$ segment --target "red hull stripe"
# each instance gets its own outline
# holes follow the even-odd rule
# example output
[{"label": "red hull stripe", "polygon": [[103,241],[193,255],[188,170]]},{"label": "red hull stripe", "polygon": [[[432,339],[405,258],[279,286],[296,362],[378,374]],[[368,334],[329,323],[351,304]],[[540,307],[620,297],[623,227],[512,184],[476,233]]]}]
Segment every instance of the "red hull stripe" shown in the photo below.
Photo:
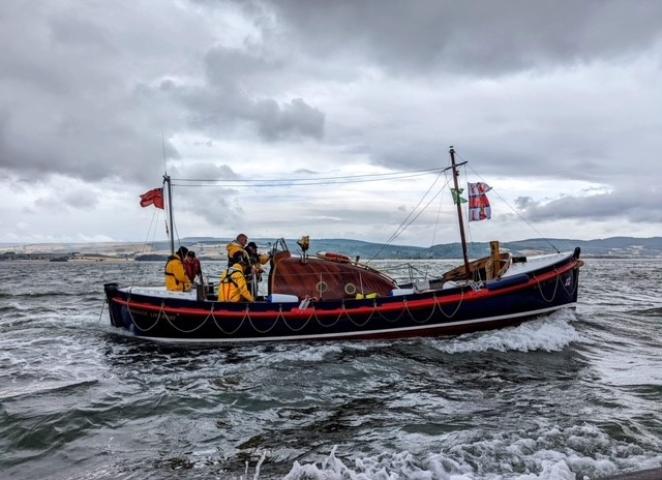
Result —
[{"label": "red hull stripe", "polygon": [[[370,314],[377,311],[386,313],[401,310],[404,304],[410,310],[424,309],[435,304],[450,304],[462,301],[466,302],[475,301],[517,292],[562,275],[578,266],[579,261],[575,260],[562,267],[538,276],[534,276],[526,283],[491,291],[485,289],[446,296],[442,298],[430,298],[390,303],[375,307],[364,306],[364,307],[333,309],[326,310],[322,309],[314,309],[315,314],[319,317],[336,316],[350,312],[358,314]],[[132,309],[159,312],[163,311],[167,314],[178,314],[186,316],[208,317],[212,309],[180,307],[174,307],[134,302],[117,298],[112,298],[115,303],[126,306]],[[295,308],[289,311],[266,311],[262,312],[250,311],[251,318],[256,319],[262,318],[267,319],[273,319],[276,314],[288,319],[305,319],[309,318],[313,309],[302,309]],[[218,318],[243,318],[246,314],[246,310],[240,311],[233,311],[219,310],[214,312],[214,316]]]}]

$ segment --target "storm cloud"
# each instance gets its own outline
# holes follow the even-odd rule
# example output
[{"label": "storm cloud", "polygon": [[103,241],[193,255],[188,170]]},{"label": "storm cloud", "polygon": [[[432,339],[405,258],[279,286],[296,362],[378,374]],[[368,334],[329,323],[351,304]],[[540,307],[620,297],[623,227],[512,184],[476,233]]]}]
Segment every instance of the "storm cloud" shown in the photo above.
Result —
[{"label": "storm cloud", "polygon": [[[160,183],[162,172],[189,178],[254,179],[290,176],[326,176],[425,169],[447,166],[449,145],[455,145],[460,159],[470,161],[462,173],[464,181],[477,176],[495,185],[526,218],[549,226],[574,224],[576,236],[612,230],[616,220],[630,233],[649,235],[660,230],[661,137],[662,73],[662,3],[614,0],[465,2],[422,0],[404,3],[373,0],[321,2],[276,1],[80,2],[73,0],[25,3],[11,0],[0,4],[0,193],[13,195],[14,203],[0,206],[2,225],[14,225],[21,219],[22,230],[0,227],[0,239],[74,238],[142,238],[130,222],[140,223],[147,212],[135,209],[135,195]],[[313,231],[384,240],[414,206],[429,181],[365,187],[364,191],[335,188],[295,191],[176,188],[182,235],[247,229],[256,222],[269,236],[288,235],[287,221],[304,219]],[[91,221],[91,214],[118,211],[128,212],[119,229]],[[434,214],[420,216],[421,229],[432,228]],[[420,231],[402,239],[419,242]],[[451,211],[441,210],[444,221],[452,221]],[[64,215],[82,211],[80,221]],[[53,224],[40,220],[47,209]]]}]

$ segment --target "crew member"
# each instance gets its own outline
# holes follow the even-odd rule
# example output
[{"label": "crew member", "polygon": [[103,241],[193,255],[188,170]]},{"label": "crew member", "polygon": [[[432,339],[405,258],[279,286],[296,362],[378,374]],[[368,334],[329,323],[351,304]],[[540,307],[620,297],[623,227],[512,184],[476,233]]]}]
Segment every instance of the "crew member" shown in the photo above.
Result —
[{"label": "crew member", "polygon": [[200,278],[200,283],[202,283],[202,274],[200,261],[196,257],[196,255],[194,251],[189,250],[186,257],[184,262],[184,266],[186,274],[192,284],[195,282],[197,276],[201,277]]},{"label": "crew member", "polygon": [[248,255],[248,257],[250,268],[247,273],[246,278],[251,292],[255,297],[258,292],[259,283],[262,279],[262,274],[265,270],[261,267],[270,261],[271,256],[267,254],[260,254],[254,241],[246,244],[245,250]]},{"label": "crew member", "polygon": [[245,278],[245,273],[250,267],[244,253],[238,252],[232,259],[233,263],[231,267],[228,267],[223,274],[220,281],[218,300],[228,302],[239,302],[241,301],[254,302],[254,297],[248,289]]},{"label": "crew member", "polygon": [[189,291],[191,288],[191,283],[188,278],[185,271],[183,262],[188,252],[187,248],[182,246],[177,250],[176,254],[168,258],[165,268],[165,286],[168,291]]},{"label": "crew member", "polygon": [[228,262],[228,267],[231,267],[233,264],[233,260],[238,253],[245,255],[245,247],[248,241],[248,238],[245,234],[241,233],[236,237],[236,239],[229,243],[226,247]]}]

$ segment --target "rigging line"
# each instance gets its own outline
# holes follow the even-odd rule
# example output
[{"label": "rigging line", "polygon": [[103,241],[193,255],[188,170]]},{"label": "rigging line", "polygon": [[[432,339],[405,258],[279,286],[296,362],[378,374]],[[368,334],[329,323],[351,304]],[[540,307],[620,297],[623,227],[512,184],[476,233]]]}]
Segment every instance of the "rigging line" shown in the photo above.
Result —
[{"label": "rigging line", "polygon": [[363,183],[385,181],[399,180],[424,176],[429,175],[430,172],[422,173],[393,176],[386,178],[367,178],[330,181],[289,181],[283,180],[282,183],[254,183],[249,180],[241,181],[244,183],[223,183],[223,181],[215,181],[219,183],[173,183],[172,186],[185,187],[250,187],[256,188],[267,187],[290,187],[316,185],[336,185],[358,183]]},{"label": "rigging line", "polygon": [[[440,189],[420,211],[416,214],[414,218],[407,222],[404,226],[400,231],[395,233],[393,240],[401,235],[420,215],[427,209],[434,199],[438,197],[448,184],[446,182]],[[413,213],[416,209],[411,212]],[[420,204],[422,202],[419,202],[419,206]],[[424,196],[423,198],[425,198],[425,194]]]},{"label": "rigging line", "polygon": [[396,237],[403,233],[406,229],[407,228],[412,225],[429,206],[443,191],[442,187],[430,200],[418,213],[415,217],[411,219],[405,227]]},{"label": "rigging line", "polygon": [[[437,232],[443,204],[443,200],[441,196],[439,198],[439,204],[437,209],[437,213],[431,242],[431,246],[433,246],[436,239]],[[427,279],[431,266],[431,262],[426,262],[426,265],[424,275],[424,279]]]},{"label": "rigging line", "polygon": [[435,186],[441,175],[441,171],[435,178],[434,180],[420,199],[416,205],[403,220],[400,224],[396,229],[386,241],[385,243],[388,244],[393,239],[399,235],[399,231],[403,226],[420,206],[432,189]]},{"label": "rigging line", "polygon": [[441,170],[434,179],[426,191],[421,197],[416,205],[401,222],[396,229],[390,236],[383,244],[378,251],[367,260],[370,261],[376,258],[397,236],[398,232],[413,214],[419,207],[435,185],[441,176],[444,170]]},{"label": "rigging line", "polygon": [[[558,253],[562,253],[560,251],[554,243],[542,233],[530,222],[522,215],[503,197],[502,197],[493,186],[490,191],[494,192],[495,195],[504,203],[524,222],[534,231]],[[488,183],[471,167],[469,167],[474,174],[482,181],[485,183]]]},{"label": "rigging line", "polygon": [[248,181],[253,182],[285,182],[308,181],[333,180],[340,179],[349,179],[367,177],[383,177],[413,174],[422,174],[438,172],[443,169],[437,168],[432,169],[428,169],[408,171],[373,174],[363,174],[342,176],[320,177],[304,178],[282,179],[257,179],[253,180],[235,179],[198,179],[172,178],[173,181],[200,182],[244,182]]},{"label": "rigging line", "polygon": [[143,245],[143,248],[142,253],[146,253],[147,244],[149,241],[150,237],[152,234],[152,229],[154,225],[155,221],[160,209],[154,209],[154,210],[147,233],[145,241]]},{"label": "rigging line", "polygon": [[[156,232],[155,220],[157,217],[158,214],[159,216],[160,209],[154,209],[154,210],[147,233],[146,238],[143,244],[142,251],[141,253],[144,254],[146,253],[147,245],[152,234],[152,229],[154,226],[154,235]],[[133,282],[128,286],[133,288],[134,284],[134,283]]]},{"label": "rigging line", "polygon": [[[395,241],[408,227],[412,225],[429,206],[444,190],[447,185],[446,183],[428,202],[402,229],[390,240],[390,242]],[[386,243],[383,247],[378,250],[378,252],[369,259],[372,260],[387,246]]]},{"label": "rigging line", "polygon": [[179,247],[183,246],[181,244],[181,240],[179,236],[178,231],[175,223],[173,219],[173,225],[170,227],[174,229],[175,234],[177,238],[177,243],[179,246]]}]

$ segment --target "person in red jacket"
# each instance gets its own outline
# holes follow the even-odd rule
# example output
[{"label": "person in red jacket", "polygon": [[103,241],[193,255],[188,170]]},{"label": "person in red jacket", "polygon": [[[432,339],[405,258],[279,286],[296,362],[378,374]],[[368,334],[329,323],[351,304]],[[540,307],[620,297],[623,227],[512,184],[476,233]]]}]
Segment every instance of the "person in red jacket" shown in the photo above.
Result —
[{"label": "person in red jacket", "polygon": [[195,252],[189,250],[186,257],[184,264],[185,272],[191,283],[194,283],[195,279],[199,276],[199,281],[202,282],[202,274],[200,261],[196,257]]}]

